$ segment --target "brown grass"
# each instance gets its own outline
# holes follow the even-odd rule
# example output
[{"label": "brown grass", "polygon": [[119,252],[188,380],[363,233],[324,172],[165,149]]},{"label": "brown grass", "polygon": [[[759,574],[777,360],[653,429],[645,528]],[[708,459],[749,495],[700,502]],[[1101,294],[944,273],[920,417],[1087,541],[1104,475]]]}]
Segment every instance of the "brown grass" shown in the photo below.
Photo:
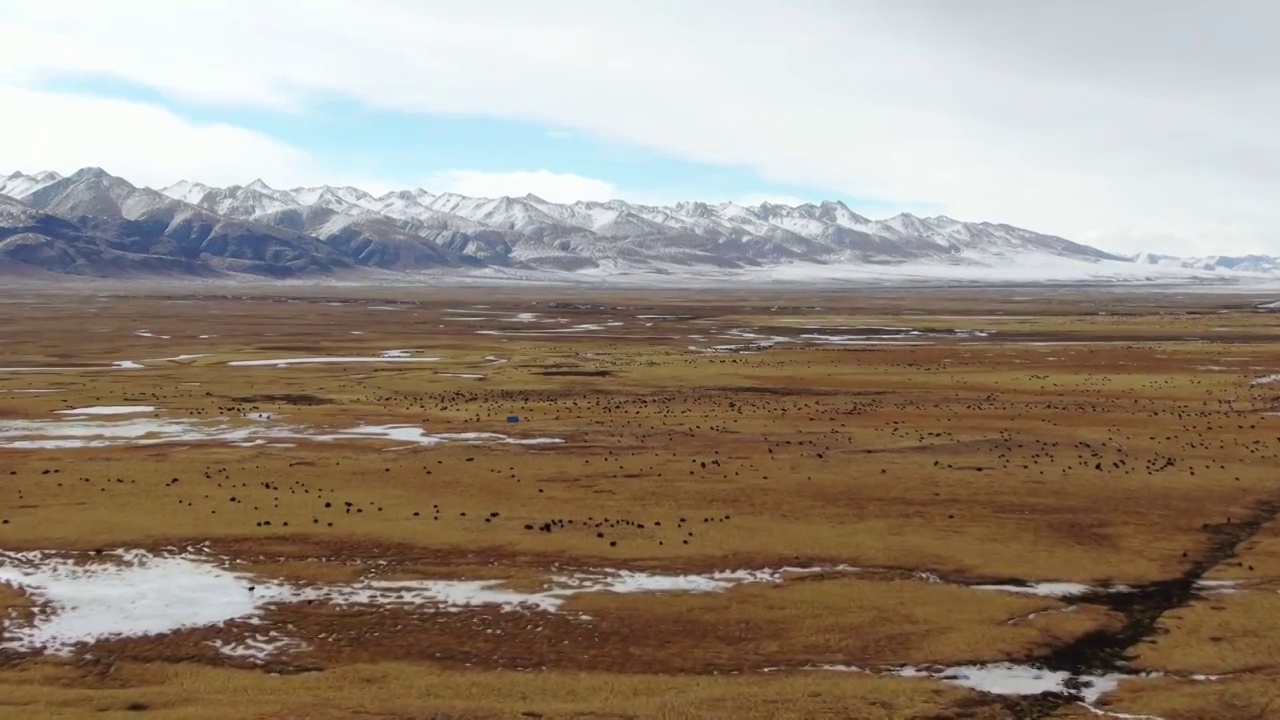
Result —
[{"label": "brown grass", "polygon": [[[728,717],[743,718],[934,718],[939,707],[971,704],[964,692],[928,681],[903,681],[844,674],[803,674],[743,677],[659,676],[568,672],[546,673],[441,671],[419,665],[352,665],[321,673],[285,676],[189,665],[136,665],[120,663],[104,677],[89,677],[69,668],[33,668],[26,671],[0,673],[0,717],[46,717],[159,718],[165,720],[324,718],[575,718],[579,719]],[[975,717],[999,718],[994,708],[978,708]]]},{"label": "brown grass", "polygon": [[1280,675],[1280,626],[1267,620],[1280,613],[1280,595],[1269,589],[1231,594],[1215,594],[1167,615],[1162,624],[1164,633],[1143,646],[1138,660],[1142,667],[1186,675],[1197,674],[1231,674],[1261,672],[1271,675]]},{"label": "brown grass", "polygon": [[[531,708],[547,717],[922,717],[934,712],[1002,717],[986,699],[929,682],[813,673],[761,675],[763,667],[998,660],[1035,654],[1117,621],[1096,607],[1019,619],[1061,602],[960,588],[957,582],[1011,578],[1135,583],[1176,576],[1207,546],[1204,525],[1241,517],[1274,492],[1280,392],[1249,381],[1280,370],[1280,335],[1271,316],[1213,296],[1065,296],[1020,302],[1003,293],[913,297],[866,294],[771,298],[511,295],[502,291],[362,299],[336,289],[326,297],[228,298],[38,295],[0,307],[3,366],[83,367],[31,373],[0,372],[0,419],[52,419],[55,409],[100,404],[150,404],[162,417],[250,424],[244,412],[277,412],[279,421],[320,431],[367,424],[414,423],[435,432],[492,432],[565,438],[561,446],[451,445],[397,449],[397,442],[286,440],[297,447],[235,447],[214,443],[53,451],[0,448],[0,550],[204,544],[257,575],[306,582],[344,582],[363,576],[501,579],[516,587],[539,588],[554,567],[634,567],[671,572],[847,562],[868,574],[744,587],[713,595],[594,595],[569,602],[593,620],[478,611],[441,619],[403,611],[369,612],[285,606],[269,613],[268,622],[327,639],[292,661],[323,673],[280,677],[232,668],[203,642],[245,631],[236,627],[106,643],[128,683],[91,690],[112,679],[27,659],[0,674],[13,716],[122,713],[134,696],[160,717],[449,717],[510,717]],[[1147,666],[1182,672],[1240,671],[1239,687],[1273,673],[1280,648],[1266,589],[1280,581],[1280,540],[1269,526],[1209,577],[1247,578],[1259,593],[1210,598],[1166,617],[1167,633],[1140,650]],[[701,354],[687,347],[749,342],[716,336],[737,327],[794,338],[804,325],[987,329],[987,338],[926,338],[932,346],[781,346],[755,354]],[[420,348],[439,363],[229,367],[234,359],[372,355],[398,348]],[[566,320],[528,323],[448,310],[478,305]],[[1166,685],[1192,709],[1220,685]],[[588,322],[605,328],[580,334],[492,335],[476,331],[542,332]],[[555,299],[607,306],[603,311],[547,307]],[[127,359],[144,361],[142,370],[87,369]],[[927,583],[913,574],[928,571],[951,583]],[[21,594],[3,590],[5,605],[24,602]]]}]

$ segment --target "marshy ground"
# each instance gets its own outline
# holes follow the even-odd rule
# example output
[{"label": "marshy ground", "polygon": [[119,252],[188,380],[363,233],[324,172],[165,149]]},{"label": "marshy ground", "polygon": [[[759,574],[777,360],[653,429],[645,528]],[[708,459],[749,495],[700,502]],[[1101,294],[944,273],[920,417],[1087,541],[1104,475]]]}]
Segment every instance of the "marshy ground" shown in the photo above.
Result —
[{"label": "marshy ground", "polygon": [[312,718],[1012,718],[1155,717],[1170,720],[1280,718],[1280,377],[1280,317],[1256,306],[1272,298],[1071,290],[856,292],[738,296],[727,293],[625,292],[212,287],[195,290],[14,291],[0,302],[0,698],[1,717]]}]

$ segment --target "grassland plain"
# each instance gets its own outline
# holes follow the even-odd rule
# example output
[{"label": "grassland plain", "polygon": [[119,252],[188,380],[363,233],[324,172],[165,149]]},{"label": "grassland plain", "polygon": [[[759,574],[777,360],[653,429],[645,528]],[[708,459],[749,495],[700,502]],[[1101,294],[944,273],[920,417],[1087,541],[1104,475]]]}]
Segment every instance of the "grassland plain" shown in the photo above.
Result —
[{"label": "grassland plain", "polygon": [[[1006,290],[775,294],[601,292],[537,289],[228,288],[224,287],[13,292],[0,303],[0,544],[9,561],[0,698],[1,717],[492,718],[1016,718],[1148,715],[1167,719],[1280,717],[1280,474],[1280,383],[1280,322],[1249,298],[1195,294]],[[30,558],[68,558],[78,568],[112,563],[115,550],[193,556],[293,594],[226,619],[48,649],[17,641],[64,605],[92,606],[102,595],[62,597],[35,582]],[[1002,694],[948,682],[945,669],[1006,661],[1079,676],[1121,673],[1110,693]],[[307,590],[426,579],[535,595],[542,609],[496,603],[332,602]],[[778,571],[761,582],[725,581],[712,592],[570,592],[538,596],[575,573],[702,577],[721,570]],[[277,643],[254,652],[227,652],[255,637]],[[1079,590],[1029,592],[1051,581]]]}]

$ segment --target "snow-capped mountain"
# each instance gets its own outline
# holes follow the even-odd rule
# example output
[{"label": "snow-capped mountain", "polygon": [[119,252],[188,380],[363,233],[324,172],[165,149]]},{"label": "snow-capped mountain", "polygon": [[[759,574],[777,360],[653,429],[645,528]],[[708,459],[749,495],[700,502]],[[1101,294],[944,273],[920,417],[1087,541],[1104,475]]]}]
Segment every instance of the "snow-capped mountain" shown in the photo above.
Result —
[{"label": "snow-capped mountain", "polygon": [[[22,220],[0,226],[0,252],[13,259],[13,237],[21,237],[25,261],[49,271],[83,274],[116,274],[157,271],[185,274],[209,274],[217,272],[243,272],[274,275],[331,271],[350,266],[349,260],[312,236],[215,213],[148,188],[137,187],[98,168],[85,168],[71,175],[44,182],[49,176],[31,176],[26,185],[39,187],[15,199],[30,212]],[[43,239],[46,252],[36,253],[34,249]],[[20,179],[10,175],[10,184],[17,186]]]},{"label": "snow-capped mountain", "polygon": [[20,172],[15,172],[7,177],[0,178],[0,194],[13,198],[20,198],[63,178],[57,172],[45,171],[26,176]]},{"label": "snow-capped mountain", "polygon": [[[560,269],[580,269],[618,262],[639,267],[656,262],[717,267],[753,266],[788,261],[851,262],[889,262],[928,258],[978,263],[995,256],[1032,251],[1085,259],[1118,259],[1100,251],[1062,239],[1002,225],[962,223],[945,217],[923,218],[903,214],[884,221],[869,220],[837,201],[793,207],[767,203],[752,207],[729,203],[710,205],[691,201],[668,207],[637,205],[622,201],[554,203],[535,197],[474,198],[452,193],[435,194],[419,188],[376,196],[356,188],[327,186],[276,190],[259,180],[242,187],[214,188],[183,181],[160,192],[220,214],[312,234],[327,241],[338,231],[357,226],[370,242],[397,235],[391,228],[422,238],[458,255],[457,260]],[[317,207],[337,214],[341,219],[316,212]]]},{"label": "snow-capped mountain", "polygon": [[[682,202],[666,207],[621,201],[553,203],[536,196],[481,198],[416,189],[374,195],[358,188],[325,186],[276,189],[261,180],[222,188],[186,180],[158,190],[140,187],[95,167],[65,177],[49,172],[0,178],[0,194],[12,198],[0,203],[0,255],[13,259],[5,240],[21,234],[24,261],[55,272],[113,274],[132,257],[156,258],[140,265],[175,272],[249,272],[274,275],[339,271],[364,267],[394,270],[499,267],[514,271],[572,271],[646,273],[745,271],[804,264],[831,267],[892,267],[910,263],[961,269],[1031,264],[1121,265],[1141,274],[1145,268],[1176,268],[1205,272],[1280,272],[1280,261],[1267,257],[1179,259],[1152,255],[1121,257],[1062,238],[1001,224],[902,214],[879,221],[860,215],[840,201],[798,205]],[[34,253],[40,238],[59,252]]]}]

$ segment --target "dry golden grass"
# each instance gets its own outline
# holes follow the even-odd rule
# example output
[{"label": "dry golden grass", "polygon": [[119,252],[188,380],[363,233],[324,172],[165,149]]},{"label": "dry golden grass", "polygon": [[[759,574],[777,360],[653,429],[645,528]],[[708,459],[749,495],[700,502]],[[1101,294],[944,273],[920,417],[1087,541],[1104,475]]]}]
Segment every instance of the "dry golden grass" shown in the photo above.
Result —
[{"label": "dry golden grass", "polygon": [[1280,529],[1274,523],[1265,527],[1251,540],[1243,544],[1233,559],[1217,567],[1206,577],[1216,580],[1230,580],[1239,582],[1250,587],[1280,589]]},{"label": "dry golden grass", "polygon": [[1270,619],[1280,616],[1280,595],[1270,589],[1226,594],[1214,594],[1168,614],[1161,623],[1165,632],[1141,646],[1138,663],[1141,667],[1184,675],[1201,674],[1224,675],[1258,672],[1280,677],[1280,626]]},{"label": "dry golden grass", "polygon": [[855,675],[809,673],[745,677],[713,676],[664,676],[568,672],[547,673],[443,671],[412,664],[349,665],[322,673],[282,676],[193,665],[139,665],[119,662],[103,675],[88,675],[70,668],[36,667],[0,672],[0,717],[9,718],[129,718],[144,717],[164,720],[249,719],[413,718],[594,719],[651,718],[665,720],[700,717],[769,718],[849,718],[888,719],[937,717],[941,707],[975,706],[970,718],[999,718],[998,709],[970,701],[965,692],[930,681],[903,681]]},{"label": "dry golden grass", "polygon": [[[1171,678],[1156,678],[1125,683],[1097,706],[1110,712],[1184,720],[1274,720],[1280,717],[1280,676],[1273,674],[1251,674],[1246,676],[1220,678],[1212,681]],[[1097,714],[1078,708],[1056,717],[1097,718]]]},{"label": "dry golden grass", "polygon": [[[367,424],[411,423],[433,432],[492,432],[566,439],[558,446],[446,445],[404,448],[397,441],[280,439],[293,447],[240,447],[214,442],[56,450],[0,448],[0,550],[203,545],[265,578],[332,583],[364,577],[495,579],[519,588],[541,588],[554,567],[646,569],[673,572],[844,563],[868,573],[741,587],[717,595],[590,595],[568,601],[594,620],[479,610],[441,619],[405,611],[371,612],[288,606],[269,611],[267,623],[326,638],[292,661],[324,672],[280,677],[235,668],[203,642],[234,637],[242,626],[102,643],[122,663],[107,677],[27,659],[0,673],[4,702],[15,717],[121,713],[133,701],[159,717],[509,717],[529,709],[549,717],[1006,717],[994,700],[927,681],[806,673],[760,674],[765,667],[983,661],[1037,655],[1120,620],[1095,606],[1028,616],[1065,607],[1058,601],[962,588],[957,583],[1009,579],[1139,583],[1177,576],[1209,547],[1206,525],[1244,517],[1276,492],[1280,391],[1250,381],[1280,371],[1280,335],[1272,316],[1218,297],[1068,295],[1019,302],[1009,294],[644,297],[466,291],[362,299],[354,289],[290,290],[288,296],[221,297],[35,294],[0,306],[2,366],[80,369],[0,373],[0,421],[55,419],[54,410],[91,405],[154,404],[160,418],[255,424],[243,414],[262,411],[316,434]],[[1169,614],[1157,643],[1138,647],[1147,666],[1190,673],[1232,669],[1238,688],[1274,674],[1280,643],[1266,589],[1280,581],[1280,542],[1269,524],[1208,576],[1248,579],[1260,593],[1212,597]],[[703,353],[689,348],[750,343],[732,329],[797,339],[807,326],[985,330],[989,337],[922,336],[929,345],[781,345],[755,354]],[[365,357],[409,347],[438,362],[234,368],[232,360],[321,356]],[[1172,711],[1139,680],[1115,696],[1167,717],[1201,717]],[[1226,684],[1168,684],[1168,697],[1184,698],[1187,714]],[[139,361],[141,370],[104,369],[120,360]],[[4,590],[5,605],[24,602],[22,594]],[[530,311],[551,322],[516,321]]]},{"label": "dry golden grass", "polygon": [[978,591],[949,585],[900,580],[879,582],[859,579],[828,579],[791,582],[781,586],[744,586],[722,594],[680,595],[658,603],[649,595],[588,595],[571,599],[567,608],[584,611],[596,620],[592,632],[625,640],[635,657],[680,646],[683,639],[697,638],[695,656],[667,659],[671,666],[736,668],[799,667],[816,663],[867,667],[909,664],[964,664],[1030,656],[1115,621],[1104,611],[1089,607],[1072,612],[1048,612],[1065,606],[1051,599]]}]

